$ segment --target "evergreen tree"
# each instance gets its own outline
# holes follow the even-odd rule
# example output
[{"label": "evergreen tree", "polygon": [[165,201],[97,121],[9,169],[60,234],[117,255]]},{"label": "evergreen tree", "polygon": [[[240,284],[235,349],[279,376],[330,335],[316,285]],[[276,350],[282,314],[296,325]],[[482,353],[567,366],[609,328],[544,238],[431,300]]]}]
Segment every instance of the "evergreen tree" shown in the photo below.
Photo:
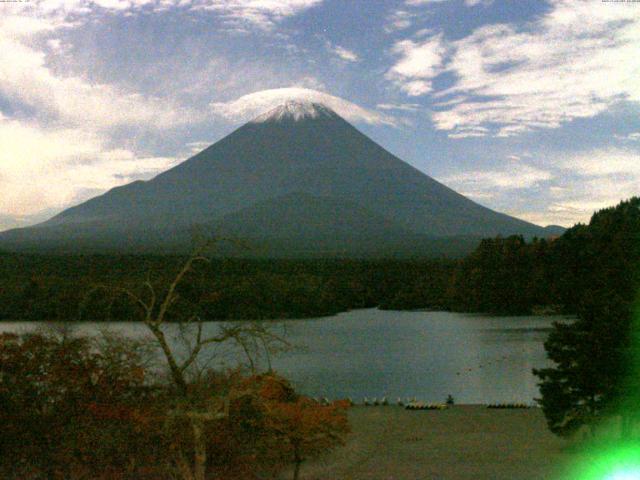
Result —
[{"label": "evergreen tree", "polygon": [[551,431],[560,435],[568,435],[584,425],[592,426],[607,413],[617,412],[628,418],[629,406],[638,401],[637,382],[628,381],[640,375],[635,369],[635,340],[634,306],[640,284],[640,198],[635,198],[617,206],[595,213],[589,225],[572,229],[560,240],[559,249],[568,255],[555,257],[562,266],[570,271],[569,278],[575,276],[574,291],[564,295],[576,303],[577,320],[571,323],[557,322],[545,345],[548,356],[555,363],[554,367],[533,371],[541,379],[540,390],[543,397],[539,400]]},{"label": "evergreen tree", "polygon": [[555,322],[554,328],[545,344],[548,357],[555,363],[555,367],[533,371],[541,378],[540,389],[542,397],[539,402],[542,407],[550,430],[559,435],[569,435],[584,425],[592,427],[607,411],[611,411],[624,393],[626,366],[629,343],[630,316],[628,303],[616,296],[609,301],[598,304],[599,299],[586,306],[574,323]]}]

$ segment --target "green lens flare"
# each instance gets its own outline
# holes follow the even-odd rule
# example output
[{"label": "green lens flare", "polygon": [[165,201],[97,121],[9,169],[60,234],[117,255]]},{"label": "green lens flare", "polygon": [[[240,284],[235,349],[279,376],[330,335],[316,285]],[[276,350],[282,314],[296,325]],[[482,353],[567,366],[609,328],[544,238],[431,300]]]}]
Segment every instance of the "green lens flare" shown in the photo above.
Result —
[{"label": "green lens flare", "polygon": [[640,477],[640,470],[636,469],[631,471],[617,472],[612,474],[605,477],[605,480],[638,480]]},{"label": "green lens flare", "polygon": [[[612,413],[608,427],[606,421],[604,430],[596,434],[592,441],[583,446],[579,455],[575,457],[565,474],[557,480],[640,480],[640,302],[636,302],[631,324],[631,336],[629,362],[629,367],[623,393],[623,400]],[[631,427],[624,433],[620,426],[625,417],[629,419]]]},{"label": "green lens flare", "polygon": [[592,447],[582,455],[578,466],[573,469],[573,474],[566,476],[566,480],[640,480],[640,442],[634,442],[605,448]]}]

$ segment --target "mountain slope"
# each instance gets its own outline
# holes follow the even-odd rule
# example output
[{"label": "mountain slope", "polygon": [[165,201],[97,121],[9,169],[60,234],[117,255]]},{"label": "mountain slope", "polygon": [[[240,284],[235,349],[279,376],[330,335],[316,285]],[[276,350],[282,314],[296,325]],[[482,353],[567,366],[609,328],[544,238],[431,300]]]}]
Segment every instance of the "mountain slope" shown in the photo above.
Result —
[{"label": "mountain slope", "polygon": [[121,237],[121,245],[145,243],[144,237],[158,236],[160,243],[164,232],[187,231],[193,224],[234,225],[237,232],[260,233],[253,227],[256,213],[248,214],[247,210],[259,205],[263,216],[276,205],[267,202],[302,194],[305,200],[298,207],[295,221],[278,223],[277,228],[280,238],[293,238],[301,228],[313,231],[318,238],[334,235],[338,224],[329,222],[314,230],[313,223],[323,199],[329,199],[335,211],[351,212],[342,221],[343,227],[358,232],[385,222],[393,226],[394,236],[401,234],[435,237],[460,236],[487,236],[516,234],[546,236],[543,228],[480,206],[405,163],[382,148],[329,109],[319,104],[290,102],[245,125],[190,159],[146,182],[139,181],[117,188],[63,212],[38,226],[0,234],[0,245],[9,244],[14,247],[27,243],[52,244],[69,243],[80,234],[89,244],[92,237],[103,243]]}]

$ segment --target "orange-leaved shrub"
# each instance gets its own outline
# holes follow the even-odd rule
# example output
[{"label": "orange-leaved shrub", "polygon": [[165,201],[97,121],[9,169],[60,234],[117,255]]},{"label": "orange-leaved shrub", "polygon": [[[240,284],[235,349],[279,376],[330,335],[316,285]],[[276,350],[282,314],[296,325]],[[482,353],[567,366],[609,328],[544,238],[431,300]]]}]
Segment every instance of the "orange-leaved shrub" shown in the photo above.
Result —
[{"label": "orange-leaved shrub", "polygon": [[[250,452],[245,452],[257,460],[256,465],[271,467],[272,473],[288,465],[293,465],[293,478],[298,479],[301,464],[306,460],[317,456],[343,444],[350,430],[346,413],[350,402],[340,401],[328,405],[324,405],[309,397],[298,394],[287,380],[273,373],[246,377],[234,387],[230,397],[235,399],[230,406],[229,424],[233,427],[240,440],[250,437],[252,447]],[[255,473],[265,475],[264,471]]]},{"label": "orange-leaved shrub", "polygon": [[96,351],[87,338],[58,338],[51,335],[31,334],[27,335],[1,334],[0,342],[0,477],[25,479],[124,478],[143,478],[140,472],[155,464],[162,448],[161,424],[152,398],[153,394],[144,386],[144,371],[135,352],[121,354],[118,362],[110,361],[109,356]]},{"label": "orange-leaved shrub", "polygon": [[348,401],[324,405],[296,392],[287,380],[273,373],[245,377],[238,370],[225,373],[207,372],[189,385],[187,397],[177,395],[175,388],[169,383],[150,383],[137,347],[124,341],[110,343],[106,349],[85,338],[66,338],[37,334],[23,335],[1,334],[0,343],[0,479],[121,480],[146,479],[160,480],[181,478],[180,461],[190,457],[198,447],[193,435],[193,414],[207,411],[214,400],[224,399],[225,408],[202,423],[206,453],[206,479],[244,480],[274,478],[292,464],[294,478],[298,477],[302,462],[344,443],[349,429],[346,412]]}]

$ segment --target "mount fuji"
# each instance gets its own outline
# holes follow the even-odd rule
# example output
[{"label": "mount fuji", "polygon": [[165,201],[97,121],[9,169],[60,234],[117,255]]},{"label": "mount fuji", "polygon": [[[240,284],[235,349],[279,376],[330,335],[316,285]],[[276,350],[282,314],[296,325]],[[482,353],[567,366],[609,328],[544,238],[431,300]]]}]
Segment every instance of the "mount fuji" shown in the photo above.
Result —
[{"label": "mount fuji", "polygon": [[207,234],[242,238],[256,246],[256,256],[351,256],[448,254],[459,247],[468,250],[481,237],[516,234],[544,237],[556,232],[486,208],[468,199],[397,158],[358,130],[325,105],[309,102],[289,101],[251,121],[189,159],[147,181],[138,181],[118,187],[69,209],[38,225],[0,233],[0,248],[15,250],[41,250],[61,252],[115,251],[126,252],[165,252],[188,248],[191,230],[196,227]]}]

